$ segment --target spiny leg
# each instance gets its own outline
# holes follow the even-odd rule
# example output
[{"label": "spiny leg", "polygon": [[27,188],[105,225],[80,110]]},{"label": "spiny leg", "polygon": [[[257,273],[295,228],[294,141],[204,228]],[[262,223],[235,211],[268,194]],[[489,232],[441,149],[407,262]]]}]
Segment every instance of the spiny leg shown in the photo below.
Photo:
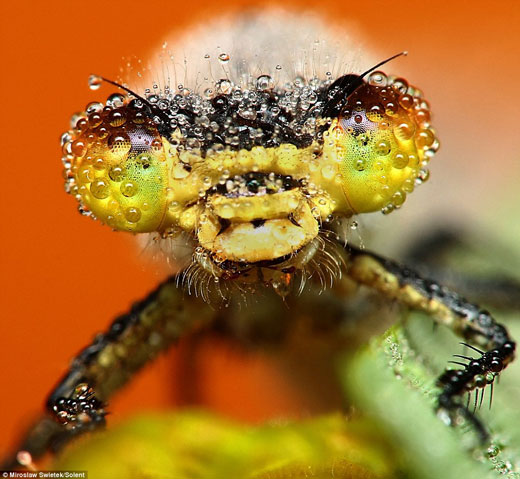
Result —
[{"label": "spiny leg", "polygon": [[92,344],[83,349],[73,360],[68,371],[51,393],[47,401],[48,414],[43,417],[28,431],[14,455],[5,460],[1,468],[10,469],[29,464],[49,451],[55,452],[75,437],[105,424],[106,402],[112,394],[127,382],[135,372],[172,343],[188,332],[214,319],[217,313],[200,299],[193,296],[185,295],[178,285],[177,276],[173,276],[158,287],[143,300],[134,304],[130,311],[116,318],[106,332],[96,336]]},{"label": "spiny leg", "polygon": [[478,347],[467,345],[480,356],[474,359],[468,357],[468,363],[461,363],[463,370],[447,370],[438,378],[438,384],[442,389],[438,399],[438,408],[448,423],[455,424],[458,414],[473,424],[483,442],[489,437],[484,426],[461,400],[464,394],[493,383],[499,373],[514,359],[515,343],[509,336],[507,330],[493,319],[490,313],[467,301],[457,294],[433,281],[421,278],[417,273],[397,263],[380,257],[372,253],[347,246],[348,257],[347,274],[357,282],[378,290],[386,296],[397,300],[411,308],[425,312],[438,322],[447,326]]}]

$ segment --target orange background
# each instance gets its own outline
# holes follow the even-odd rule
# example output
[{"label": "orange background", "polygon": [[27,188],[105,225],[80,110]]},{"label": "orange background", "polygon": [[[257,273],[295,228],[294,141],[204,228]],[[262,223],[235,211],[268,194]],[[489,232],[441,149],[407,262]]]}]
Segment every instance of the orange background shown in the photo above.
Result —
[{"label": "orange background", "polygon": [[[146,58],[174,28],[182,28],[228,9],[239,9],[254,3],[264,7],[268,2],[212,2],[144,1],[30,2],[13,1],[2,9],[2,72],[1,127],[2,139],[0,203],[2,286],[0,336],[0,454],[13,441],[19,429],[40,410],[44,398],[66,367],[70,358],[115,316],[153,287],[165,274],[140,262],[132,238],[79,216],[74,200],[64,193],[61,172],[59,137],[68,127],[68,117],[94,99],[103,100],[111,90],[92,92],[85,86],[91,72],[117,79],[124,57]],[[432,172],[432,180],[409,206],[385,221],[402,224],[448,206],[467,222],[479,221],[479,212],[499,207],[503,192],[519,187],[519,152],[520,4],[515,1],[398,1],[292,1],[283,3],[294,9],[309,8],[354,24],[362,42],[373,48],[382,59],[405,49],[411,56],[385,69],[402,74],[424,90],[433,107],[442,148]],[[283,382],[256,357],[246,357],[216,345],[205,353],[205,386],[199,401],[238,418],[256,420],[294,410],[294,401],[283,394]],[[173,351],[145,371],[111,406],[113,421],[130,411],[166,407],[181,401],[175,391],[175,355]]]}]

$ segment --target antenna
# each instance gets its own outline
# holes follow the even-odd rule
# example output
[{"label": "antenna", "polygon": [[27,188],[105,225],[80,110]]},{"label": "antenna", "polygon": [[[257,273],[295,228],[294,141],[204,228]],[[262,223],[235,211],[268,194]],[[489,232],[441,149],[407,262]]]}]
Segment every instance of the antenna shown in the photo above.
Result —
[{"label": "antenna", "polygon": [[154,105],[147,99],[140,95],[136,93],[132,90],[119,83],[101,76],[95,76],[104,82],[105,82],[123,90],[130,94],[136,98],[141,101],[149,107],[153,113],[161,119],[166,130],[170,132],[170,122],[171,120],[169,116],[155,105]]},{"label": "antenna", "polygon": [[363,79],[375,70],[385,64],[401,56],[407,56],[408,52],[407,51],[403,51],[384,60],[375,65],[360,75],[348,74],[341,77],[331,84],[326,93],[327,96],[333,93],[326,102],[322,113],[322,117],[330,117],[332,118],[337,116],[347,99],[364,83]]},{"label": "antenna", "polygon": [[383,65],[401,56],[407,56],[408,52],[407,51],[403,51],[388,58],[380,62],[366,71],[362,74],[359,77],[361,81],[366,75],[367,75]]}]

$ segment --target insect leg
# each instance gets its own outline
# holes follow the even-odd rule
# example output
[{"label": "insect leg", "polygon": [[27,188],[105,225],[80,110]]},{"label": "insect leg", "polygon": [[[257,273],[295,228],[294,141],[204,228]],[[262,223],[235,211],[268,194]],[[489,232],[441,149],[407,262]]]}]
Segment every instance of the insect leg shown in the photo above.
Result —
[{"label": "insect leg", "polygon": [[183,295],[182,289],[177,286],[177,277],[173,276],[159,286],[143,300],[134,304],[130,311],[116,318],[106,332],[97,335],[92,343],[81,351],[73,360],[69,369],[51,393],[47,401],[48,413],[29,430],[14,456],[8,459],[2,466],[7,469],[18,467],[41,456],[49,451],[55,452],[76,436],[105,424],[106,406],[105,401],[131,378],[133,374],[160,352],[189,331],[201,326],[213,319],[216,313],[198,298]]},{"label": "insect leg", "polygon": [[455,370],[447,370],[437,379],[441,390],[438,400],[439,413],[446,422],[453,424],[460,415],[474,425],[483,442],[487,437],[487,432],[481,423],[461,401],[464,394],[492,383],[498,375],[514,358],[515,344],[504,327],[496,322],[490,313],[467,301],[456,293],[433,281],[421,278],[418,274],[404,266],[371,253],[348,246],[347,250],[349,255],[347,272],[352,279],[379,291],[388,297],[395,299],[411,308],[427,313],[439,323],[447,326],[476,346],[467,345],[479,356],[465,364],[463,369]]}]

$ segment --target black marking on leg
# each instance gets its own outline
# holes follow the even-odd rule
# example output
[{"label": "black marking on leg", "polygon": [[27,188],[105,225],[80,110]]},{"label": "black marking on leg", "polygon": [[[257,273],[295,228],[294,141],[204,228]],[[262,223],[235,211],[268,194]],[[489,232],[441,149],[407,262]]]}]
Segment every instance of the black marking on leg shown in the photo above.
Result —
[{"label": "black marking on leg", "polygon": [[[48,451],[57,452],[73,438],[86,432],[97,429],[105,424],[106,408],[105,402],[111,394],[126,383],[137,370],[197,324],[212,318],[217,314],[196,297],[184,297],[177,287],[178,276],[172,276],[143,300],[135,303],[129,312],[121,315],[114,320],[107,332],[97,335],[92,343],[81,351],[72,362],[70,368],[50,394],[46,404],[48,415],[44,417],[27,432],[18,450],[37,460]],[[15,467],[20,467],[16,453],[3,464]]]},{"label": "black marking on leg", "polygon": [[87,383],[80,383],[75,388],[70,397],[60,397],[53,406],[52,409],[59,422],[71,430],[81,428],[85,428],[89,429],[97,427],[105,423],[104,418],[106,414],[104,409],[105,405],[96,397],[92,388]]},{"label": "black marking on leg", "polygon": [[[438,284],[434,281],[421,278],[417,273],[404,266],[366,251],[360,250],[349,245],[346,249],[350,256],[350,262],[358,267],[354,271],[354,278],[378,289],[389,296],[399,298],[405,303],[416,309],[425,311],[451,327],[456,333],[478,345],[477,347],[467,343],[463,344],[480,355],[480,357],[458,356],[469,361],[462,370],[447,370],[438,378],[437,383],[441,390],[438,400],[438,409],[447,412],[450,423],[455,425],[457,417],[461,416],[471,423],[483,441],[487,440],[488,434],[481,422],[459,400],[466,394],[475,391],[475,410],[478,403],[479,389],[491,384],[500,377],[499,373],[513,360],[516,344],[509,336],[505,327],[496,322],[489,312],[469,302],[456,293]],[[417,301],[417,293],[425,300]],[[406,292],[414,290],[414,296]]]}]

